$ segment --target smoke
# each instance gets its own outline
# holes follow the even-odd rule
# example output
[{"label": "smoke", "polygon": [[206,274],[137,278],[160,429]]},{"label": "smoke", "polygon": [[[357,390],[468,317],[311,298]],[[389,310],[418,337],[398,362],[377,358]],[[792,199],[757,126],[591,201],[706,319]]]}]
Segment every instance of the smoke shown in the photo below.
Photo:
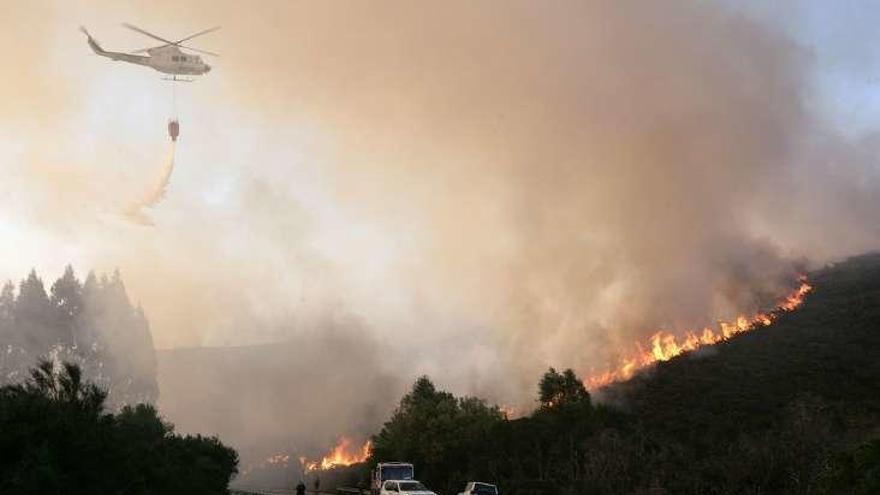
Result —
[{"label": "smoke", "polygon": [[[499,373],[521,393],[528,392],[538,371],[552,361],[582,370],[601,369],[615,353],[652,331],[704,325],[772,301],[793,279],[802,258],[823,259],[876,246],[877,224],[867,213],[877,205],[876,178],[862,182],[872,167],[870,151],[833,133],[809,107],[811,55],[778,31],[708,3],[683,2],[661,7],[634,3],[560,2],[538,9],[523,3],[455,3],[426,7],[391,2],[360,9],[277,7],[269,15],[292,20],[281,27],[256,14],[243,29],[267,25],[256,44],[232,48],[239,75],[227,96],[253,108],[270,108],[262,115],[278,125],[300,123],[287,115],[308,115],[316,134],[333,141],[311,155],[328,166],[334,200],[343,203],[351,225],[369,225],[389,242],[378,249],[392,253],[393,288],[410,298],[403,327],[427,325],[456,344],[476,332],[492,351],[469,360],[494,368],[467,370],[485,376]],[[365,255],[358,265],[343,265],[346,272],[361,272],[373,262]],[[416,347],[424,336],[403,332],[394,336]],[[280,73],[276,68],[287,61],[298,69]],[[498,390],[492,379],[484,388]]]},{"label": "smoke", "polygon": [[[174,420],[177,427],[185,431],[211,431],[237,447],[245,463],[253,464],[275,453],[285,453],[295,460],[299,455],[319,457],[344,434],[357,436],[360,441],[389,415],[397,401],[401,382],[383,366],[383,347],[367,335],[361,323],[350,316],[334,312],[314,327],[301,328],[301,336],[292,341],[261,346],[179,349],[159,351],[159,366],[163,397],[159,404],[163,413]],[[295,461],[289,468],[294,471]]]},{"label": "smoke", "polygon": [[[538,374],[549,365],[600,371],[651,332],[701,326],[768,303],[787,290],[802,266],[878,247],[880,194],[875,136],[843,136],[814,104],[814,55],[778,29],[709,1],[669,2],[496,1],[320,3],[157,2],[147,11],[114,3],[58,6],[36,33],[52,32],[58,41],[16,45],[61,87],[40,103],[54,109],[51,127],[15,131],[15,146],[0,147],[0,166],[10,181],[0,187],[10,237],[36,247],[2,261],[5,273],[19,273],[33,265],[49,272],[68,262],[103,270],[120,267],[133,298],[143,304],[160,348],[287,342],[305,349],[331,314],[341,311],[360,322],[334,342],[341,349],[317,376],[289,367],[269,389],[365,372],[394,377],[382,390],[397,393],[418,374],[428,373],[445,387],[508,403],[530,403]],[[148,163],[140,158],[163,141],[169,94],[155,73],[90,57],[75,28],[85,23],[108,49],[132,50],[152,43],[115,26],[123,20],[175,37],[220,23],[224,29],[193,44],[224,54],[212,71],[177,98],[188,131],[173,189],[156,213],[158,229],[135,229],[101,215],[139,192]],[[232,417],[184,421],[189,428],[223,432],[243,440],[253,423],[263,424],[259,439],[278,432],[343,429],[357,416],[315,418],[291,398],[258,407],[268,415],[289,410],[289,420],[267,420],[250,405],[221,406]],[[170,391],[188,384],[184,367],[161,380],[161,403],[171,418],[196,418],[206,404]],[[358,394],[332,383],[318,401],[346,396],[354,407],[377,397],[367,387]],[[3,86],[38,99],[39,91],[8,77]],[[263,376],[256,365],[240,364],[240,377]],[[360,362],[365,351],[377,355],[376,362]]]},{"label": "smoke", "polygon": [[150,218],[143,210],[147,208],[151,208],[155,206],[165,197],[166,193],[174,167],[174,158],[176,143],[172,141],[169,151],[158,176],[152,186],[144,192],[140,198],[130,204],[124,209],[123,214],[127,219],[134,223],[142,225],[153,225],[153,221]]}]

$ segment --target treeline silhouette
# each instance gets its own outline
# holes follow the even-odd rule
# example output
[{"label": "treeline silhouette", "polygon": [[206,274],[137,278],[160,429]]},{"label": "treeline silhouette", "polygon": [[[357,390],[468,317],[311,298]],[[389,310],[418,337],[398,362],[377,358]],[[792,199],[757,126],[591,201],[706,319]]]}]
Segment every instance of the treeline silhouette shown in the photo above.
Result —
[{"label": "treeline silhouette", "polygon": [[30,378],[21,384],[0,386],[0,494],[120,494],[137,495],[160,494],[213,495],[226,494],[228,482],[237,471],[238,454],[213,437],[175,435],[172,425],[161,420],[152,404],[125,405],[116,415],[105,412],[106,391],[84,380],[81,369],[76,364],[42,361],[30,374]]},{"label": "treeline silhouette", "polygon": [[880,494],[880,254],[852,259],[811,274],[815,289],[799,311],[784,315],[771,326],[759,329],[714,347],[713,353],[685,355],[661,364],[632,380],[601,391],[603,402],[596,404],[573,371],[548,370],[539,383],[536,409],[525,417],[506,421],[499,409],[474,398],[460,398],[436,389],[426,376],[418,380],[374,440],[372,463],[395,460],[414,462],[417,477],[441,493],[458,493],[469,480],[497,482],[505,495],[662,494],[733,494],[754,493],[811,494]]},{"label": "treeline silhouette", "polygon": [[63,275],[52,284],[48,291],[34,270],[17,287],[7,281],[0,291],[0,383],[13,383],[27,376],[28,371],[41,357],[74,362],[80,366],[86,377],[108,391],[108,406],[115,409],[125,404],[152,403],[157,399],[156,358],[148,322],[141,308],[131,304],[118,270],[111,276],[97,276],[91,271],[83,283],[78,280],[72,268],[68,266]]}]

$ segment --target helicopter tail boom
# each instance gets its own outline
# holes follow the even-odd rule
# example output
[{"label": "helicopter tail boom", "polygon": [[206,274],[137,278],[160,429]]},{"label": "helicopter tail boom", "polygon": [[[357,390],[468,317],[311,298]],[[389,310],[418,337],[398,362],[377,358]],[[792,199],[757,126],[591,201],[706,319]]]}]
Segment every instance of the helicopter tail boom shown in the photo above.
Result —
[{"label": "helicopter tail boom", "polygon": [[106,57],[116,61],[123,61],[143,65],[149,65],[149,57],[130,54],[128,53],[107,51],[103,49],[84,27],[80,26],[80,30],[87,36],[87,42],[94,53],[100,56]]}]

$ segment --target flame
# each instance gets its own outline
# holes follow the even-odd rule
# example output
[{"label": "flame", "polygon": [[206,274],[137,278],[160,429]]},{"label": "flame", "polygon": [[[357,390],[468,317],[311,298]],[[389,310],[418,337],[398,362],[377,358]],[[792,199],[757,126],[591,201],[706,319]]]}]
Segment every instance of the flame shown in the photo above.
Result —
[{"label": "flame", "polygon": [[734,321],[720,322],[717,332],[707,327],[698,332],[688,331],[680,340],[674,335],[660,330],[650,338],[647,347],[637,344],[637,351],[632,355],[622,359],[616,369],[591,376],[585,381],[588,389],[596,389],[614,382],[629,379],[639,370],[660,361],[666,361],[683,353],[695,350],[701,347],[727,340],[736,335],[764,326],[768,326],[782,314],[793,311],[803,303],[805,295],[813,289],[805,277],[801,277],[799,287],[780,302],[774,310],[767,313],[758,313],[752,316],[738,316]]},{"label": "flame", "polygon": [[329,470],[338,467],[348,466],[359,463],[365,462],[371,453],[372,447],[372,443],[368,440],[358,449],[352,449],[352,440],[346,437],[341,437],[338,444],[326,455],[319,461],[311,461],[304,457],[299,458],[301,464],[306,472],[310,472],[318,470]]},{"label": "flame", "polygon": [[519,418],[523,416],[523,414],[519,407],[512,405],[505,404],[498,406],[498,407],[505,420],[511,420]]}]

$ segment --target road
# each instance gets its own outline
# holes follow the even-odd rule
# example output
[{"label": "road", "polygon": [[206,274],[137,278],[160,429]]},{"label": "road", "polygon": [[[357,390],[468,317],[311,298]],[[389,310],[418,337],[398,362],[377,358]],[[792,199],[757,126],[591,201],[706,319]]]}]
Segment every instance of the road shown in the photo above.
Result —
[{"label": "road", "polygon": [[[244,487],[229,490],[230,495],[295,495],[295,488],[266,488]],[[366,495],[370,493],[369,490],[362,490],[355,488],[340,488],[334,491],[320,491],[308,490],[306,494],[315,495]]]}]

